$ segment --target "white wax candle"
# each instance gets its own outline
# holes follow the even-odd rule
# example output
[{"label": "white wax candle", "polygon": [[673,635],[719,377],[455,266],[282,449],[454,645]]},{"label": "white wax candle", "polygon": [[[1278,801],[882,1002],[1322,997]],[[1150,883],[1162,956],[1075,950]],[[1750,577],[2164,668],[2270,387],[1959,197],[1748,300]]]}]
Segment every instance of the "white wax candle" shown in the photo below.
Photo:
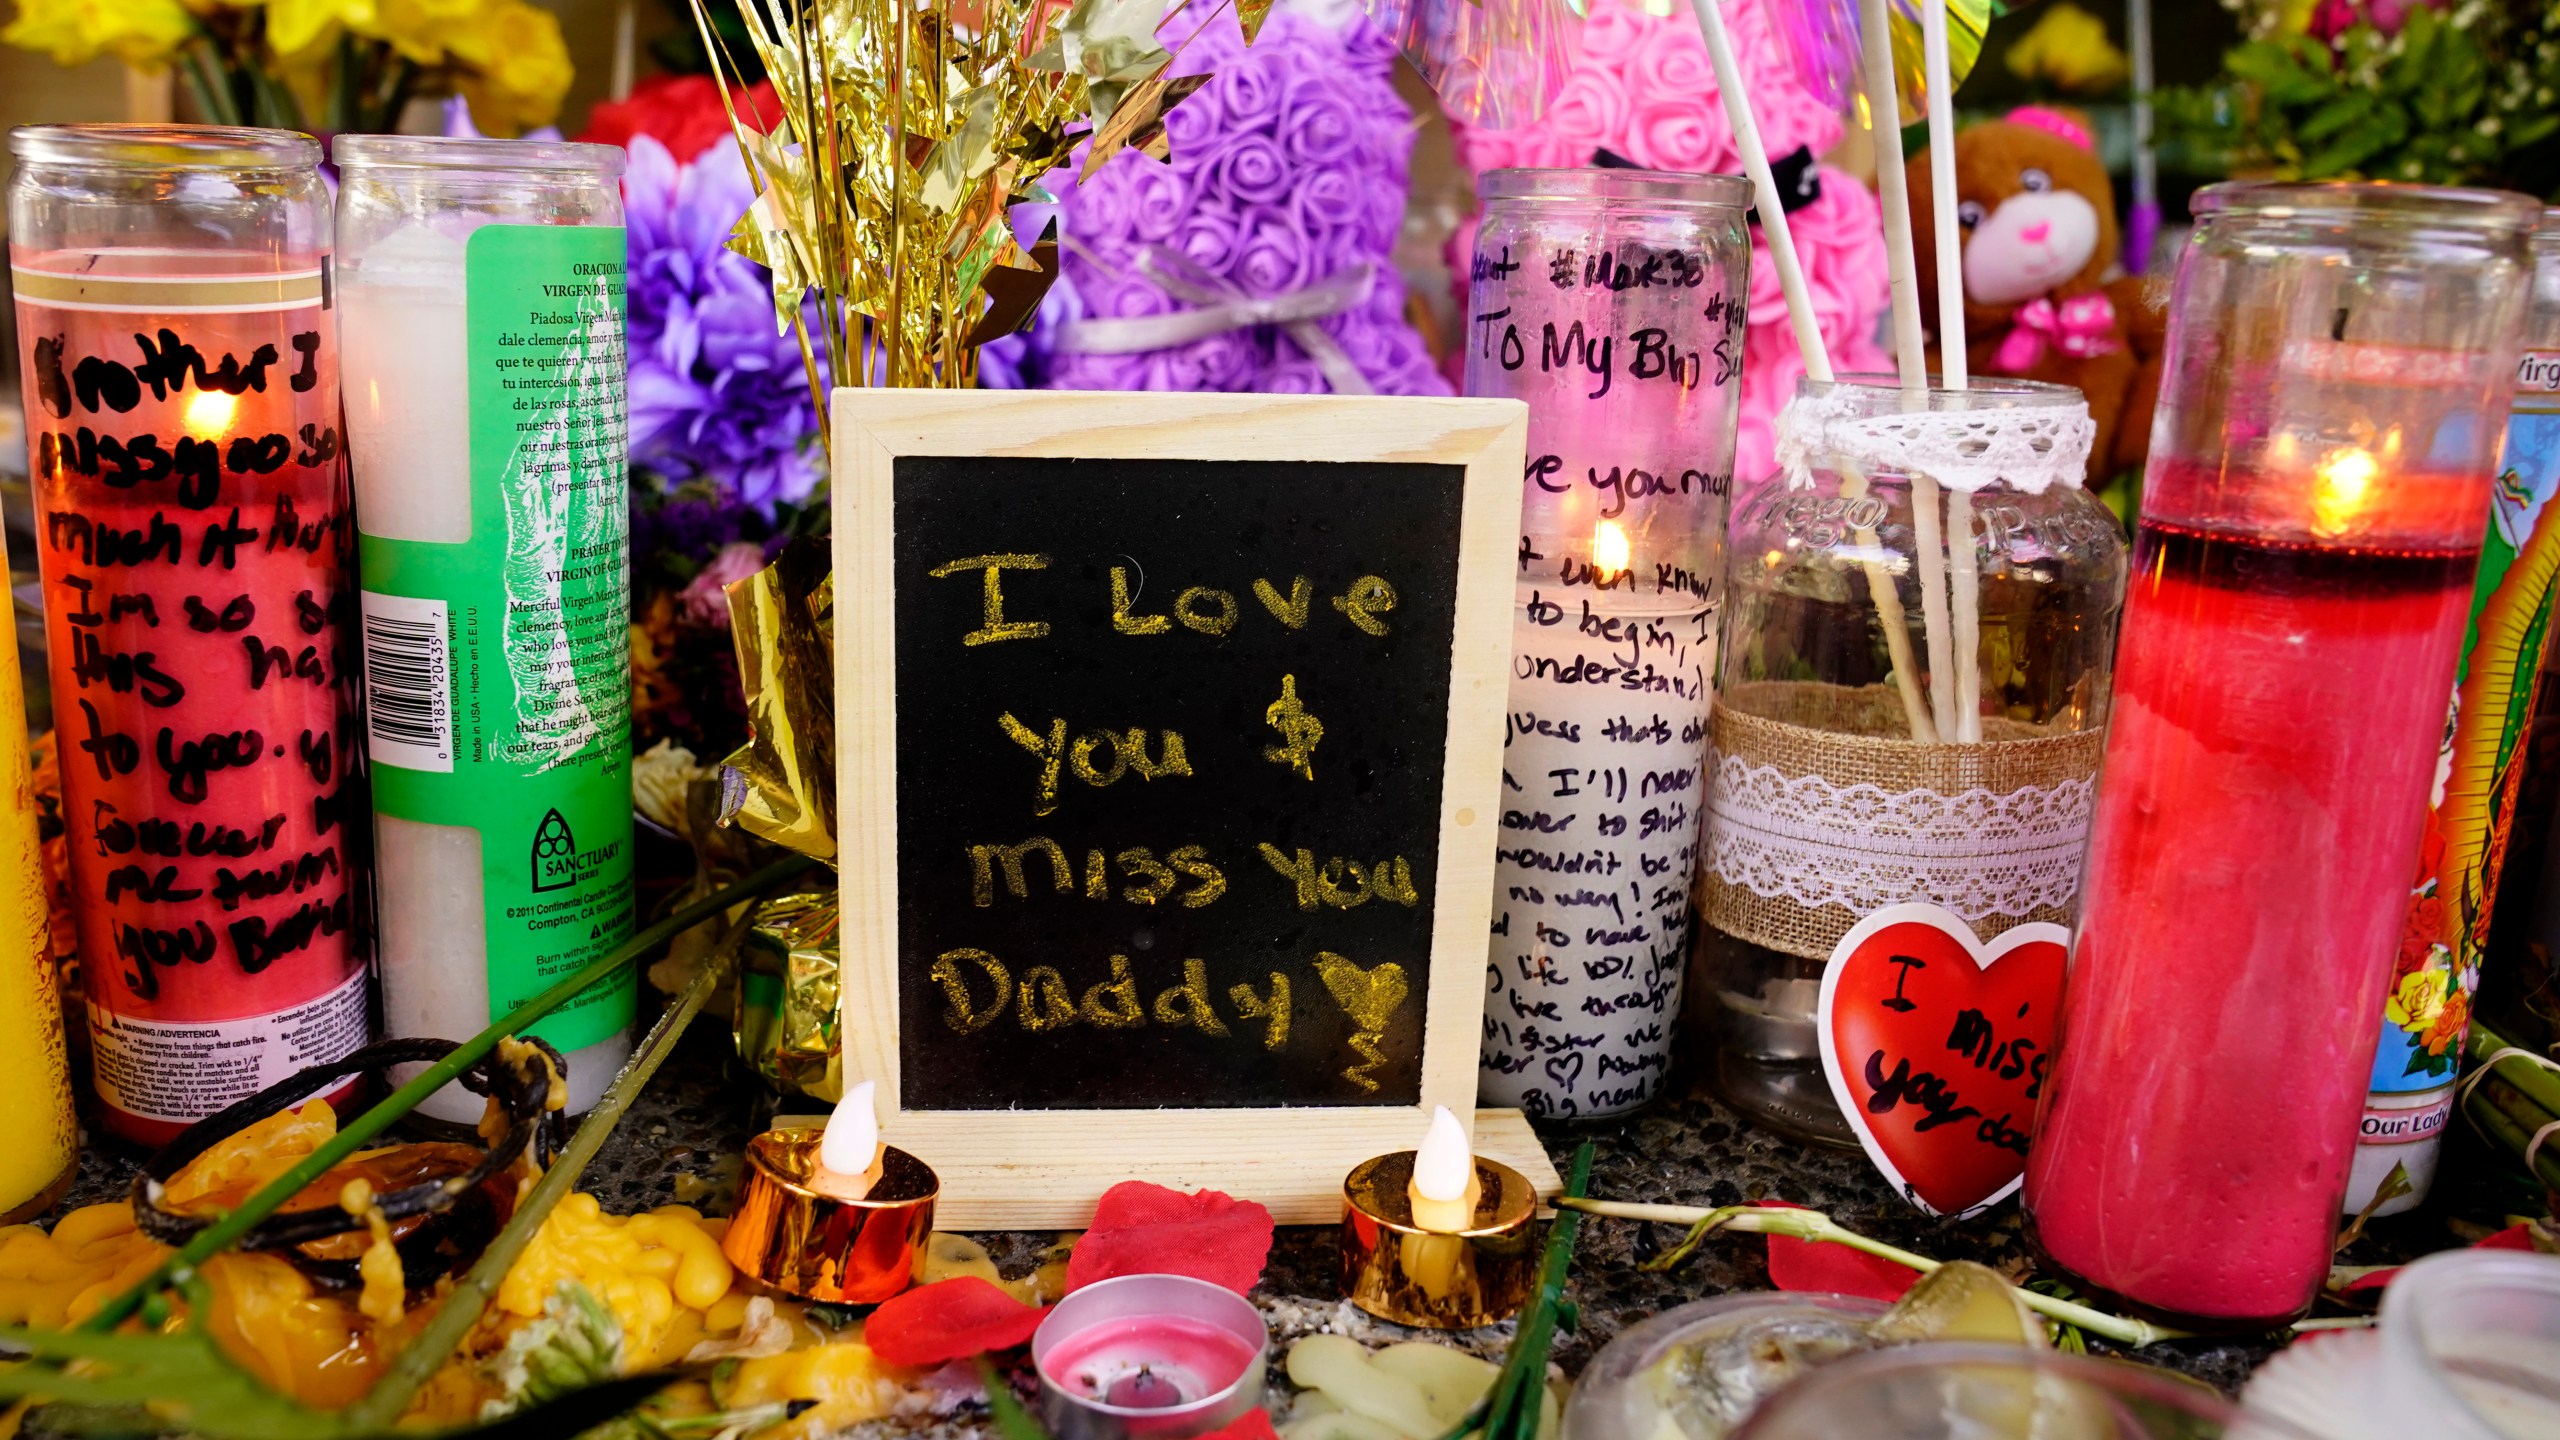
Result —
[{"label": "white wax candle", "polygon": [[[458,545],[473,538],[464,242],[413,224],[358,252],[340,255],[336,292],[351,474],[360,532],[379,538]],[[482,836],[474,828],[376,816],[375,834],[385,1038],[469,1038],[491,1023]],[[567,1054],[570,1114],[591,1109],[631,1051],[626,1032]],[[419,1108],[432,1118],[469,1125],[483,1115],[483,1099],[451,1084]],[[424,1067],[403,1067],[403,1081]]]},{"label": "white wax candle", "polygon": [[1703,772],[1717,611],[1673,598],[1549,586],[1522,588],[1515,626],[1490,958],[1492,971],[1480,1057],[1480,1098],[1543,1117],[1589,1117],[1627,1111],[1651,1100],[1666,1079],[1686,957],[1690,889],[1707,786]]}]

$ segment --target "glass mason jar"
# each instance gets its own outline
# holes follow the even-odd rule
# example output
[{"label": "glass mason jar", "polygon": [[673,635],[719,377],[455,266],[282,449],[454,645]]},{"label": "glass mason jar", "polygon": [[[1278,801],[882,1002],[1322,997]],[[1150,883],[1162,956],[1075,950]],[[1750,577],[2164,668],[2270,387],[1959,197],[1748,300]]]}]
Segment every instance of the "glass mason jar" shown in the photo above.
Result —
[{"label": "glass mason jar", "polygon": [[2197,229],[2177,268],[2106,762],[2058,1054],[2029,1157],[2024,1191],[2034,1237],[2075,1284],[2189,1329],[2271,1330],[2308,1309],[2326,1276],[2443,731],[2525,318],[2538,204],[2519,195],[2388,185],[2253,184],[2210,187],[2196,198]]},{"label": "glass mason jar", "polygon": [[[634,925],[628,636],[628,472],[624,220],[617,184],[624,152],[602,145],[353,135],[338,137],[339,305],[361,549],[386,1034],[392,1038],[469,1036],[627,939]],[[529,1030],[566,1056],[569,1113],[590,1109],[629,1053],[637,980],[629,970]],[[454,1084],[421,1107],[431,1118],[469,1125],[483,1102]]]},{"label": "glass mason jar", "polygon": [[1687,937],[1726,510],[1738,417],[1740,349],[1749,296],[1748,183],[1736,177],[1593,169],[1491,171],[1478,182],[1484,208],[1472,261],[1466,393],[1526,401],[1529,410],[1501,824],[1480,1077],[1481,1098],[1539,1116],[1587,1118],[1631,1111],[1657,1096],[1668,1073]]},{"label": "glass mason jar", "polygon": [[[2125,581],[2124,534],[2110,512],[2080,486],[2089,425],[2084,399],[2070,387],[1987,379],[1964,391],[1905,392],[1888,377],[1854,377],[1832,385],[1806,380],[1781,424],[1781,470],[1739,501],[1732,530],[1690,1024],[1712,1048],[1717,1091],[1755,1123],[1840,1149],[1860,1145],[1824,1074],[1816,1022],[1823,977],[1836,947],[1862,920],[1891,904],[1922,903],[1943,907],[1987,943],[2016,925],[2071,921],[2110,689],[2113,639]],[[1984,419],[2027,438],[2022,460],[1968,495],[1955,490],[1964,456],[1937,456],[1926,471],[1897,429],[1914,415]],[[1970,531],[1970,555],[1947,555],[1940,538]],[[1965,655],[1959,608],[1971,610],[1976,639]],[[1833,440],[1870,436],[1847,454]]]},{"label": "glass mason jar", "polygon": [[27,127],[11,133],[10,230],[52,687],[62,744],[72,890],[103,1120],[121,1136],[155,1145],[252,1091],[363,1046],[369,1023],[361,882],[369,863],[354,666],[354,537],[348,509],[334,318],[329,309],[330,210],[313,139],[271,129],[103,125]]}]

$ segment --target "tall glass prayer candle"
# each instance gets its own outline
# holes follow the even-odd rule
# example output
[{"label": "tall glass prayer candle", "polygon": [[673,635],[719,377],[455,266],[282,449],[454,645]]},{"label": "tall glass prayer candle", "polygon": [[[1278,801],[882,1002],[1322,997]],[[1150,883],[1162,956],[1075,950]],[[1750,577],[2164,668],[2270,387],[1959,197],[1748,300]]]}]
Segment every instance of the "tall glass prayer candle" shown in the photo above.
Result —
[{"label": "tall glass prayer candle", "polygon": [[[364,580],[362,606],[380,896],[385,1029],[393,1037],[466,1038],[624,941],[634,928],[628,630],[628,453],[620,149],[583,144],[340,136],[339,311]],[[590,1109],[629,1052],[637,982],[627,972],[531,1028],[566,1054],[571,1113]],[[422,1108],[436,1118],[468,1124],[480,1115],[481,1099],[451,1085]]]},{"label": "tall glass prayer candle", "polygon": [[352,559],[328,266],[332,225],[315,141],[282,131],[162,126],[47,126],[12,131],[11,252],[70,862],[98,1094],[110,1129],[149,1143],[305,1066],[337,1059],[367,1042],[368,1004],[360,893],[369,839],[355,725]]},{"label": "tall glass prayer candle", "polygon": [[2189,1328],[2267,1330],[2305,1311],[2325,1278],[2438,749],[2525,313],[2536,202],[2508,194],[2393,186],[2268,184],[2213,187],[2196,198],[2199,227],[2176,272],[2161,392],[2115,677],[2116,693],[2057,1059],[2029,1156],[2025,1200],[2042,1250],[2082,1286]]},{"label": "tall glass prayer candle", "polygon": [[58,975],[49,933],[49,906],[39,844],[19,657],[14,626],[0,628],[0,877],[0,982],[0,1054],[11,1058],[0,1078],[0,1224],[16,1224],[47,1208],[67,1189],[76,1172],[78,1137]]},{"label": "tall glass prayer candle", "polygon": [[1529,420],[1495,905],[1480,1071],[1481,1097],[1543,1116],[1590,1118],[1644,1106],[1662,1089],[1680,1005],[1714,658],[1725,512],[1731,487],[1747,284],[1749,183],[1736,177],[1591,169],[1492,171],[1479,181],[1484,210],[1473,259],[1466,367],[1467,394],[1526,401]]}]

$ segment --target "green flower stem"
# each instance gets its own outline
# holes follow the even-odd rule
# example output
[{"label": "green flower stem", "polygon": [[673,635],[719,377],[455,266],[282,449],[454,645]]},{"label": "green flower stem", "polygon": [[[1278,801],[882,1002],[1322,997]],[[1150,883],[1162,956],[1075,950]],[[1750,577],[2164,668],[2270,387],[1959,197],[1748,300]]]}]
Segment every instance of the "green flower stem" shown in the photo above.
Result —
[{"label": "green flower stem", "polygon": [[818,866],[816,860],[795,854],[766,866],[718,892],[686,906],[514,1010],[342,1128],[333,1138],[253,1195],[245,1204],[208,1226],[136,1284],[101,1307],[81,1328],[92,1331],[109,1331],[135,1313],[150,1298],[244,1236],[332,1166],[361,1149],[439,1089],[493,1051],[500,1041],[517,1033],[679,933],[742,902],[766,895]]},{"label": "green flower stem", "polygon": [[[2494,1078],[2472,1090],[2463,1103],[2464,1115],[2488,1138],[2520,1162],[2531,1145],[2532,1136],[2541,1126],[2526,1127],[2522,1125],[2491,1096],[2501,1086]],[[2535,1157],[2533,1179],[2556,1190],[2560,1190],[2560,1143],[2546,1142]]]},{"label": "green flower stem", "polygon": [[742,916],[704,960],[682,992],[646,1036],[558,1157],[466,1274],[375,1385],[344,1414],[353,1434],[388,1434],[419,1391],[477,1325],[512,1267],[558,1202],[568,1195],[629,1107],[671,1053],[689,1025],[730,970],[747,926]]},{"label": "green flower stem", "polygon": [[[1839,1244],[1927,1273],[1943,1263],[1852,1232],[1820,1212],[1783,1207],[1731,1206],[1718,1209],[1573,1199],[1569,1197],[1556,1201],[1559,1206],[1612,1217],[1692,1226],[1692,1241],[1720,1229],[1787,1236],[1798,1239]],[[2186,1333],[2012,1286],[2020,1301],[2039,1314],[2138,1349],[2167,1339],[2188,1338]]]},{"label": "green flower stem", "polygon": [[[2495,1081],[2511,1087],[2555,1118],[2560,1118],[2560,1073],[2526,1059],[2511,1056],[2497,1063],[2492,1073]],[[2534,1053],[2533,1047],[2516,1044],[2474,1019],[2468,1043],[2469,1057],[2474,1066],[2485,1065],[2492,1054],[2510,1048]]]},{"label": "green flower stem", "polygon": [[[228,85],[211,78],[221,69],[217,61],[209,65],[196,42],[190,42],[176,53],[181,72],[207,123],[219,125],[237,125],[241,122]],[[203,45],[209,49],[213,42],[206,40]]]}]

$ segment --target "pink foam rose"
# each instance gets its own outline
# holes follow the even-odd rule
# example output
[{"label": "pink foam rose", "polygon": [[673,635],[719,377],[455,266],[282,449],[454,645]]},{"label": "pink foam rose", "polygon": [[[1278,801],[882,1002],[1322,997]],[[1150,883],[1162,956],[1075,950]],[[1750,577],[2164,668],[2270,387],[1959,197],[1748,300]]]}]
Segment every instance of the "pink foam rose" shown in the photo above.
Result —
[{"label": "pink foam rose", "polygon": [[[1633,82],[1649,95],[1680,98],[1702,107],[1719,106],[1713,67],[1694,17],[1684,9],[1676,24],[1666,22],[1635,58]],[[1755,99],[1768,91],[1755,91]]]},{"label": "pink foam rose", "polygon": [[1582,26],[1582,59],[1585,66],[1595,62],[1605,62],[1632,55],[1647,42],[1650,27],[1644,17],[1634,10],[1611,4],[1598,4]]},{"label": "pink foam rose", "polygon": [[1613,145],[1632,115],[1628,94],[1612,79],[1590,68],[1574,72],[1536,128],[1561,140],[1570,141],[1587,155],[1590,150]]},{"label": "pink foam rose", "polygon": [[1720,123],[1711,123],[1702,109],[1690,100],[1666,100],[1640,107],[1627,134],[1625,150],[1629,157],[1650,168],[1678,171],[1702,171],[1709,168],[1725,147],[1726,132]]}]

